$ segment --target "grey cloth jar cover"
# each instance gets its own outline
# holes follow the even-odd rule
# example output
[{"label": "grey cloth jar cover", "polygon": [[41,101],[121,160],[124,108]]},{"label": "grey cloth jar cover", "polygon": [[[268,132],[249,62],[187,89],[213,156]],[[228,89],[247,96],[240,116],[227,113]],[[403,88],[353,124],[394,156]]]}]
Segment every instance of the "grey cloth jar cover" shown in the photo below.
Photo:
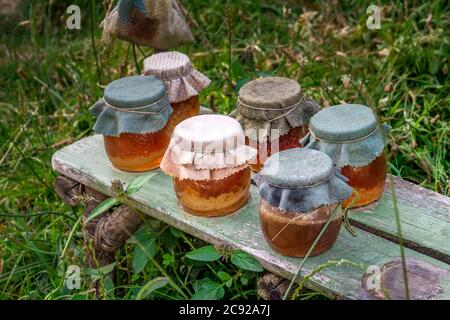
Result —
[{"label": "grey cloth jar cover", "polygon": [[379,124],[375,115],[369,107],[355,104],[346,104],[329,107],[322,110],[312,117],[310,123],[310,133],[300,141],[306,148],[310,148],[322,151],[331,157],[335,165],[341,168],[345,166],[358,167],[362,167],[369,164],[382,153],[386,143],[384,136],[389,132],[390,128],[387,124]]},{"label": "grey cloth jar cover", "polygon": [[163,82],[157,78],[152,76],[132,76],[119,79],[110,83],[105,89],[103,98],[99,100],[90,108],[90,112],[98,118],[94,126],[94,132],[109,136],[118,136],[122,133],[152,133],[161,130],[167,123],[169,118],[173,111],[165,91],[165,87]]},{"label": "grey cloth jar cover", "polygon": [[254,181],[258,186],[260,196],[272,206],[277,208],[284,212],[293,212],[308,213],[322,206],[336,204],[348,198],[352,193],[352,188],[345,183],[347,179],[337,172],[336,172],[331,159],[324,153],[316,150],[300,148],[296,148],[286,150],[271,156],[265,163],[262,171],[254,176]]},{"label": "grey cloth jar cover", "polygon": [[252,129],[257,132],[246,132],[246,135],[252,140],[256,140],[259,130],[264,130],[263,135],[259,138],[270,137],[270,129],[279,129],[279,135],[285,134],[292,128],[298,127],[308,123],[310,118],[320,110],[320,105],[315,101],[304,96],[300,85],[295,81],[287,78],[279,77],[262,77],[246,83],[240,90],[236,111],[232,114],[241,124],[245,130]]}]

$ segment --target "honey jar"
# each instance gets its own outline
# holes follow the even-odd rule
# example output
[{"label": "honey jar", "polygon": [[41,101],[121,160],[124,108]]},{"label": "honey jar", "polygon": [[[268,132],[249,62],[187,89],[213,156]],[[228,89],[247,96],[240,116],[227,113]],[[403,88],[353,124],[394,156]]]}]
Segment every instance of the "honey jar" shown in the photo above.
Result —
[{"label": "honey jar", "polygon": [[173,177],[174,189],[180,204],[185,211],[191,214],[201,216],[221,216],[229,214],[244,206],[249,197],[250,173],[248,162],[253,160],[256,156],[256,149],[246,146],[244,133],[239,123],[231,117],[220,115],[200,115],[185,120],[175,127],[170,144],[161,163],[161,169],[167,174]]},{"label": "honey jar", "polygon": [[352,189],[344,182],[345,178],[335,171],[331,158],[324,153],[316,150],[300,148],[284,150],[267,158],[262,170],[254,178],[261,196],[260,211],[260,222],[263,233],[270,246],[277,252],[283,255],[295,257],[304,257],[308,252],[324,226],[330,221],[326,229],[311,252],[311,256],[320,254],[330,249],[334,244],[339,234],[342,220],[342,211],[340,203],[351,195]]},{"label": "honey jar", "polygon": [[295,81],[290,79],[279,77],[263,77],[249,82],[242,86],[239,92],[238,100],[236,110],[233,115],[241,124],[245,130],[246,140],[247,144],[258,149],[258,154],[257,161],[251,165],[252,169],[256,172],[260,170],[264,162],[271,154],[284,150],[301,146],[299,140],[305,136],[308,132],[308,125],[310,117],[316,113],[320,108],[318,103],[311,99],[304,96],[300,85]]},{"label": "honey jar", "polygon": [[157,168],[170,141],[171,131],[167,124],[173,110],[166,95],[164,83],[156,77],[132,76],[113,81],[104,89],[104,97],[90,108],[90,112],[98,118],[94,126],[94,132],[103,135],[106,154],[114,167],[121,170],[134,172],[145,171]]},{"label": "honey jar", "polygon": [[169,121],[169,125],[172,129],[182,121],[190,117],[198,115],[200,110],[199,93],[210,84],[210,80],[204,75],[194,68],[188,56],[182,53],[174,51],[157,53],[144,60],[144,74],[158,77],[165,83],[170,104],[174,111]]},{"label": "honey jar", "polygon": [[387,173],[386,162],[383,152],[385,144],[385,136],[389,130],[389,126],[379,123],[372,109],[366,106],[354,104],[345,104],[325,108],[312,117],[310,124],[310,133],[302,142],[306,144],[308,148],[313,148],[325,152],[332,158],[334,163],[348,179],[348,183],[354,190],[353,196],[343,203],[343,207],[358,207],[367,205],[376,201],[381,197],[384,191],[386,177]]}]

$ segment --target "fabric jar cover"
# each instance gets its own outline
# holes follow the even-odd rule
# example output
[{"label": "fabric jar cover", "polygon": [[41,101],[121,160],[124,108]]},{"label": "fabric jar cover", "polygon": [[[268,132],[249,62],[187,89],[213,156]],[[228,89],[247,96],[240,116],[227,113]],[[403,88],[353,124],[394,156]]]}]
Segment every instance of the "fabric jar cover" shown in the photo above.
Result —
[{"label": "fabric jar cover", "polygon": [[310,125],[310,133],[306,136],[301,141],[306,148],[311,148],[322,151],[329,155],[332,159],[335,165],[341,168],[345,166],[358,167],[362,167],[369,164],[382,153],[386,143],[385,135],[389,132],[390,128],[387,124],[378,124],[377,118],[371,108],[362,105],[352,104],[345,104],[325,108],[311,118]]},{"label": "fabric jar cover", "polygon": [[113,38],[117,37],[121,39],[138,45],[142,45],[162,50],[166,50],[193,41],[193,37],[190,29],[184,18],[184,14],[176,0],[119,0],[117,6],[107,14],[101,25],[103,29],[103,38],[106,42],[110,42]]},{"label": "fabric jar cover", "polygon": [[97,133],[109,136],[118,136],[122,133],[152,133],[161,130],[167,123],[169,118],[173,111],[165,92],[165,87],[163,82],[157,78],[152,76],[132,76],[119,79],[110,83],[104,90],[104,97],[96,102],[89,110],[97,119],[93,129]]},{"label": "fabric jar cover", "polygon": [[292,148],[273,155],[266,160],[262,171],[257,174],[253,178],[258,187],[260,196],[272,206],[277,208],[284,212],[295,212],[308,213],[322,206],[335,204],[348,198],[352,193],[352,188],[346,184],[346,178],[337,172],[330,157],[324,153],[316,150],[300,148]]},{"label": "fabric jar cover", "polygon": [[260,139],[266,137],[271,137],[271,140],[276,139],[270,135],[272,129],[278,129],[279,135],[285,134],[292,128],[298,127],[308,123],[311,117],[320,110],[319,104],[313,100],[304,96],[300,85],[295,81],[287,78],[279,77],[263,77],[251,81],[242,86],[239,92],[237,107],[234,116],[241,124],[249,138],[256,141],[261,129]]},{"label": "fabric jar cover", "polygon": [[187,100],[188,99],[193,96],[197,96],[201,90],[207,87],[211,81],[204,75],[195,69],[194,69],[188,56],[179,52],[172,51],[170,52],[164,52],[155,54],[149,57],[144,60],[144,74],[158,77],[165,83],[170,103],[175,103]]},{"label": "fabric jar cover", "polygon": [[257,152],[254,148],[245,145],[245,137],[242,129],[239,123],[235,120],[227,116],[219,115],[200,115],[185,120],[175,127],[169,146],[160,165],[161,169],[170,176],[182,179],[199,180],[220,180],[246,168],[250,161],[255,161]]}]

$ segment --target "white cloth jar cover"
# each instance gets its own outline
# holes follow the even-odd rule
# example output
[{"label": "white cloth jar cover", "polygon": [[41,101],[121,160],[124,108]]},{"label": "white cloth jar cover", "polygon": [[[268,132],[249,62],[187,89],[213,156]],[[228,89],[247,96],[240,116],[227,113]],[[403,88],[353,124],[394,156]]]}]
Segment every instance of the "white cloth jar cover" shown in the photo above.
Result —
[{"label": "white cloth jar cover", "polygon": [[152,75],[161,79],[165,84],[170,103],[175,103],[187,100],[188,99],[193,96],[197,96],[199,92],[208,86],[211,81],[204,75],[195,69],[194,68],[188,56],[182,53],[173,51],[154,54],[144,60],[144,75]]},{"label": "white cloth jar cover", "polygon": [[185,120],[175,127],[171,141],[162,161],[160,167],[168,175],[182,179],[201,180],[220,180],[237,172],[246,168],[250,162],[256,160],[257,150],[251,147],[245,145],[245,137],[241,126],[237,121],[227,116],[219,115],[201,115]]}]

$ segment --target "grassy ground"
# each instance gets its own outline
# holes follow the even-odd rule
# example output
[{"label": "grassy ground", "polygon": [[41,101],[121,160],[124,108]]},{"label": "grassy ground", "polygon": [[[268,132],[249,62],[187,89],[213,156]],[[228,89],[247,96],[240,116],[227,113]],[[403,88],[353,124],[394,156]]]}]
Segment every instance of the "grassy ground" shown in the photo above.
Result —
[{"label": "grassy ground", "polygon": [[[242,270],[225,261],[202,263],[186,258],[184,254],[203,243],[166,226],[152,221],[149,233],[156,240],[146,248],[155,252],[153,261],[140,260],[139,248],[131,242],[117,254],[117,277],[114,283],[102,275],[108,270],[84,270],[81,290],[72,293],[62,283],[68,265],[85,265],[81,229],[75,227],[72,239],[70,235],[82,209],[71,209],[59,201],[52,187],[55,176],[49,162],[54,151],[67,144],[90,134],[94,121],[88,112],[88,107],[101,96],[103,87],[113,79],[140,72],[142,61],[152,51],[144,48],[134,56],[127,43],[119,42],[108,48],[101,44],[98,26],[104,14],[104,7],[101,1],[23,1],[17,14],[1,17],[0,76],[0,299],[22,299],[93,298],[90,283],[97,278],[102,278],[100,298],[134,298],[140,287],[148,281],[161,275],[158,265],[162,266],[184,294],[168,286],[157,291],[152,297],[170,299],[197,294],[203,288],[218,286],[214,298],[255,298],[257,273]],[[305,92],[327,106],[344,101],[366,104],[377,109],[381,118],[392,126],[389,167],[390,172],[440,193],[449,194],[449,160],[448,156],[450,107],[448,70],[450,51],[450,6],[444,1],[382,2],[381,30],[367,30],[366,25],[368,1],[329,2],[325,1],[312,4],[291,1],[284,8],[281,1],[266,1],[262,4],[246,1],[182,1],[188,10],[196,43],[179,49],[189,54],[197,67],[211,78],[213,83],[201,96],[202,102],[222,112],[232,111],[236,101],[236,90],[244,81],[268,73],[299,79]],[[71,31],[63,28],[66,6],[77,2],[82,9],[82,29]],[[317,293],[305,292],[301,298],[317,298]]]}]

